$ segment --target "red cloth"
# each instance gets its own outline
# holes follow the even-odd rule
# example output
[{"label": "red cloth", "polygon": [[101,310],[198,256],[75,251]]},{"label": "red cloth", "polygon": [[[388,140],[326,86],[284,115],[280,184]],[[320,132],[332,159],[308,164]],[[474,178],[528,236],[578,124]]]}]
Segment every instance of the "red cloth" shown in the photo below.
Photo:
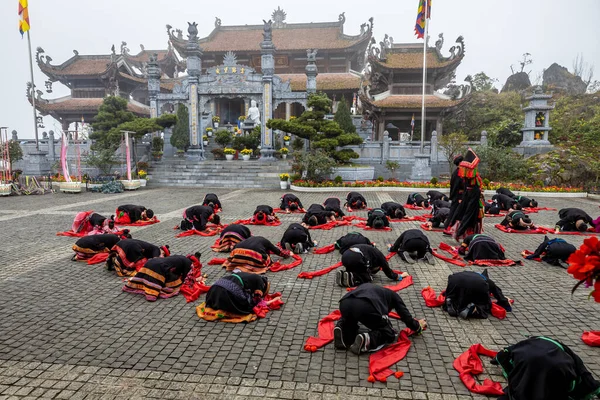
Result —
[{"label": "red cloth", "polygon": [[267,313],[270,311],[280,309],[284,302],[280,299],[277,300],[267,305],[266,303],[278,297],[282,297],[280,292],[275,293],[266,295],[263,300],[258,305],[253,308],[253,313],[257,315],[258,318],[265,318]]},{"label": "red cloth", "polygon": [[554,208],[542,207],[525,207],[524,209],[523,207],[523,212],[528,213],[537,213],[540,211],[556,211],[558,210]]},{"label": "red cloth", "polygon": [[221,265],[225,263],[226,259],[224,258],[213,258],[206,264],[209,265]]},{"label": "red cloth", "polygon": [[600,331],[587,331],[583,333],[581,338],[583,342],[589,346],[596,347],[600,347]]},{"label": "red cloth", "polygon": [[501,212],[498,214],[492,214],[486,213],[485,212],[484,217],[488,218],[499,217],[504,217],[508,214],[505,212]]},{"label": "red cloth", "polygon": [[352,212],[369,211],[373,209],[371,208],[366,208],[358,209],[354,209],[350,207],[346,207],[347,212]]},{"label": "red cloth", "polygon": [[469,265],[484,266],[490,267],[503,266],[510,266],[523,265],[522,261],[517,261],[509,259],[499,260],[491,259],[493,260],[479,260],[471,261],[470,260]]},{"label": "red cloth", "polygon": [[537,227],[534,229],[521,230],[517,230],[507,227],[504,226],[500,224],[496,224],[495,226],[497,229],[502,231],[506,233],[530,234],[544,234],[548,233],[546,228],[541,227]]},{"label": "red cloth", "polygon": [[[306,211],[302,209],[298,209],[294,211],[290,211],[290,213],[293,213],[302,214],[306,213]],[[279,208],[275,208],[274,211],[276,213],[287,213],[286,211]]]},{"label": "red cloth", "polygon": [[56,235],[57,236],[79,237],[83,237],[87,235],[87,232],[83,231],[79,232],[69,231],[65,231],[63,232],[57,232]]},{"label": "red cloth", "polygon": [[385,227],[381,229],[377,229],[370,227],[368,227],[364,221],[362,221],[357,224],[353,225],[358,228],[362,228],[364,230],[384,231],[392,231],[392,228],[390,227]]},{"label": "red cloth", "polygon": [[[533,254],[535,253],[533,252],[528,250],[524,250],[523,253],[526,253],[523,256],[523,258],[527,258],[525,257]],[[541,258],[537,257],[539,258],[535,258],[532,260],[540,262],[542,261]]]},{"label": "red cloth", "polygon": [[313,253],[316,254],[328,254],[335,251],[335,244],[331,244],[314,250]]},{"label": "red cloth", "polygon": [[278,272],[288,270],[293,268],[301,264],[303,260],[302,259],[299,255],[295,254],[291,254],[291,256],[294,260],[292,263],[288,264],[282,264],[280,260],[274,263],[269,267],[269,271],[274,272]]},{"label": "red cloth", "polygon": [[[566,235],[587,236],[595,236],[596,232],[592,231],[582,232],[574,231],[576,232],[570,231],[562,231],[558,233],[557,234],[554,228],[545,227],[541,226],[537,228],[541,230],[542,230],[544,234],[551,234]],[[590,228],[593,229],[595,228]]]},{"label": "red cloth", "polygon": [[496,302],[492,302],[491,313],[492,315],[498,319],[502,320],[506,318],[507,312],[503,307],[499,306]]},{"label": "red cloth", "polygon": [[265,222],[261,222],[255,221],[252,217],[251,219],[239,220],[238,220],[232,223],[234,224],[251,225],[272,226],[279,226],[283,223],[278,219],[272,222],[268,222],[266,219]]},{"label": "red cloth", "polygon": [[301,272],[298,276],[298,278],[303,279],[312,279],[315,277],[324,275],[342,266],[342,262],[339,262],[331,266],[320,270],[308,272]]},{"label": "red cloth", "polygon": [[418,206],[406,204],[404,206],[405,209],[416,210],[430,210],[431,208],[432,207],[425,208]]},{"label": "red cloth", "polygon": [[322,347],[333,341],[333,331],[335,326],[335,322],[341,318],[341,314],[339,310],[335,310],[319,321],[318,326],[318,337],[310,337],[306,340],[304,348],[306,351],[313,352]]},{"label": "red cloth", "polygon": [[108,259],[109,253],[98,253],[88,260],[87,259],[87,264],[89,265],[93,265],[100,264],[104,262]]},{"label": "red cloth", "polygon": [[426,217],[422,215],[420,216],[407,216],[403,218],[399,219],[390,219],[390,222],[393,223],[408,222],[412,222],[416,221],[423,222],[427,221],[427,217]]},{"label": "red cloth", "polygon": [[456,248],[443,242],[441,242],[439,246],[439,250],[449,253],[451,257],[446,256],[440,253],[434,248],[432,252],[435,257],[452,264],[458,266],[465,267],[466,263],[461,259]]},{"label": "red cloth", "polygon": [[330,230],[337,227],[346,226],[350,226],[352,222],[345,220],[340,221],[336,220],[336,221],[327,222],[327,223],[321,225],[313,226],[309,227],[309,229],[314,230]]},{"label": "red cloth", "polygon": [[369,376],[368,381],[373,382],[376,380],[382,382],[386,382],[388,376],[394,375],[398,378],[402,376],[402,372],[395,372],[389,369],[389,367],[404,359],[408,352],[411,346],[411,342],[408,337],[414,334],[414,332],[408,328],[406,328],[400,332],[397,342],[382,349],[370,355],[369,362]]},{"label": "red cloth", "polygon": [[429,231],[439,232],[443,232],[445,230],[442,228],[437,228],[429,227],[427,223],[424,223],[419,226],[424,230]]},{"label": "red cloth", "polygon": [[421,294],[425,301],[426,307],[439,307],[443,305],[445,301],[445,296],[443,292],[438,296],[436,298],[436,293],[434,289],[428,286],[421,291]]},{"label": "red cloth", "polygon": [[504,394],[502,386],[500,383],[485,379],[483,384],[478,384],[474,377],[483,373],[483,365],[479,355],[484,355],[490,357],[495,357],[497,353],[487,349],[480,344],[475,344],[469,348],[466,352],[462,353],[453,363],[454,368],[459,372],[459,377],[469,391],[477,394],[499,396]]},{"label": "red cloth", "polygon": [[[383,286],[386,288],[396,292],[406,288],[412,285],[413,285],[413,279],[410,275],[406,277],[402,279],[403,280],[398,283],[393,285],[389,285]],[[347,291],[352,291],[356,289],[357,287],[346,288]],[[399,274],[403,272],[399,271],[393,271]]]},{"label": "red cloth", "polygon": [[128,216],[129,215],[125,214],[121,217],[117,217],[115,220],[115,224],[123,226],[146,226],[155,224],[161,222],[155,217],[151,218],[153,219],[145,220],[140,220],[133,223],[132,224]]},{"label": "red cloth", "polygon": [[215,236],[219,234],[226,226],[215,225],[213,224],[209,224],[204,231],[199,231],[195,229],[188,230],[176,235],[176,238],[187,237],[197,235],[205,237]]},{"label": "red cloth", "polygon": [[211,286],[207,286],[198,282],[195,282],[191,285],[183,284],[180,291],[185,298],[187,303],[195,301],[199,298],[200,294],[207,293]]}]

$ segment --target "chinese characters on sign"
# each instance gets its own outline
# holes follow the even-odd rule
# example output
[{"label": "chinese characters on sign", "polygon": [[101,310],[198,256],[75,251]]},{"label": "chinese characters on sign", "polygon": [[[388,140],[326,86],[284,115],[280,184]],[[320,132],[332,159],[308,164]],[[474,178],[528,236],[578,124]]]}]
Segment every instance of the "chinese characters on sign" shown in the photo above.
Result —
[{"label": "chinese characters on sign", "polygon": [[197,117],[198,119],[197,110],[197,103],[198,99],[197,86],[196,84],[190,84],[190,100],[191,132],[191,136],[192,140],[191,141],[193,146],[197,146],[199,144],[198,139],[198,134]]}]

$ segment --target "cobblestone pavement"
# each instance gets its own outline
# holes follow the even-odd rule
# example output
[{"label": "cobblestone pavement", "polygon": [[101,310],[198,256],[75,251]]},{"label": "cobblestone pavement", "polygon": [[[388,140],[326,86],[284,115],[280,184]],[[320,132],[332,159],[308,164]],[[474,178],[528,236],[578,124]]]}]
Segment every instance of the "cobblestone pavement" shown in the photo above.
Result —
[{"label": "cobblestone pavement", "polygon": [[[410,399],[477,399],[465,389],[451,363],[474,342],[496,349],[523,339],[525,335],[549,335],[568,344],[582,357],[593,374],[600,378],[600,349],[585,346],[580,340],[581,331],[600,328],[599,305],[587,300],[587,290],[581,289],[571,298],[570,287],[576,282],[562,269],[528,261],[524,266],[491,268],[490,275],[515,302],[514,311],[506,320],[459,321],[436,309],[426,308],[419,291],[429,284],[438,291],[444,288],[448,274],[462,269],[437,260],[435,265],[404,265],[396,258],[391,266],[408,271],[416,283],[400,293],[415,317],[426,317],[431,328],[415,340],[406,358],[395,367],[406,374],[399,380],[391,376],[386,383],[368,383],[368,357],[358,357],[329,346],[313,354],[303,351],[304,339],[317,333],[317,321],[334,309],[345,290],[334,285],[334,273],[311,280],[297,280],[298,273],[328,266],[338,261],[338,254],[304,256],[305,262],[293,270],[268,274],[274,289],[283,293],[284,307],[249,325],[204,322],[195,315],[195,304],[186,304],[182,296],[150,303],[142,297],[122,292],[122,280],[101,267],[71,262],[73,238],[55,236],[56,231],[69,229],[76,212],[91,209],[108,216],[122,203],[138,203],[154,209],[163,223],[133,230],[134,237],[160,244],[169,244],[176,255],[201,251],[209,283],[224,275],[220,267],[205,266],[213,255],[209,248],[215,238],[189,237],[175,240],[173,226],[178,223],[183,209],[202,200],[204,191],[163,188],[116,195],[90,194],[0,198],[0,381],[0,398],[24,397],[57,398],[195,398],[202,399],[221,398],[348,399],[374,397]],[[249,217],[257,204],[277,205],[282,192],[216,190],[224,205],[224,222]],[[485,229],[507,248],[507,256],[518,259],[522,249],[534,250],[544,236],[505,234],[492,227],[499,219],[486,219]],[[600,212],[597,202],[583,199],[538,199],[543,207],[578,206],[596,217]],[[415,223],[393,224],[394,232],[368,232],[368,236],[382,249],[405,229],[417,227]],[[253,227],[253,232],[278,242],[287,224],[300,219],[298,215],[284,215],[282,227]],[[351,229],[347,227],[313,232],[320,245],[330,244]],[[403,203],[407,194],[366,192],[368,203],[374,205],[393,199]],[[534,223],[551,226],[557,219],[557,212],[533,214]],[[322,202],[329,194],[299,194],[305,205]],[[490,378],[503,382],[499,369],[484,361]],[[434,247],[444,239],[440,233],[428,234]],[[566,239],[577,246],[584,240],[578,235]],[[389,283],[382,273],[374,279],[379,284]]]}]

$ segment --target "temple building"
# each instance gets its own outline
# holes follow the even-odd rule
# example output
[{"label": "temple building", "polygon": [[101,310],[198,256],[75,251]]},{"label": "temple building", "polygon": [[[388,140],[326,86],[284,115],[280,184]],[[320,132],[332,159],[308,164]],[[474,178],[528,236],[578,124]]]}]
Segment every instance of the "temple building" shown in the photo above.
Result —
[{"label": "temple building", "polygon": [[[414,117],[417,126],[413,133],[420,139],[420,130],[423,87],[423,45],[418,43],[404,44],[393,43],[393,39],[387,34],[377,47],[375,39],[371,40],[367,53],[368,62],[365,71],[360,97],[361,104],[364,114],[372,121],[375,128],[375,138],[381,141],[384,131],[388,131],[390,138],[395,141],[400,140],[405,142],[411,131],[411,121]],[[448,91],[447,87],[455,77],[455,71],[464,57],[464,41],[461,35],[456,41],[456,45],[450,48],[450,56],[444,57],[441,52],[444,41],[442,33],[434,47],[427,46],[427,76],[425,88],[426,120],[425,130],[426,134],[425,140],[429,140],[431,133],[435,130],[439,136],[443,133],[442,121],[444,114],[460,103],[461,99],[465,96],[471,87],[453,85]],[[439,92],[446,87],[445,94]]]}]

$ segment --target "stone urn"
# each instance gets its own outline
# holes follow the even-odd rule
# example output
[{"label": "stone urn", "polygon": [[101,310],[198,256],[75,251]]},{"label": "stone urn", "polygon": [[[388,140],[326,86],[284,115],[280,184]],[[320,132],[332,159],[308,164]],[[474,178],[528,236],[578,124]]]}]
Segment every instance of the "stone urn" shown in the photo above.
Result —
[{"label": "stone urn", "polygon": [[245,161],[249,161],[251,156],[249,155],[242,155],[242,160]]},{"label": "stone urn", "polygon": [[280,181],[280,188],[283,190],[287,190],[288,188],[288,184],[287,180],[285,181]]},{"label": "stone urn", "polygon": [[225,157],[227,161],[229,161],[233,160],[234,156],[234,154],[225,154]]},{"label": "stone urn", "polygon": [[11,193],[11,184],[5,183],[1,184],[0,185],[0,196],[9,196]]},{"label": "stone urn", "polygon": [[81,186],[81,182],[77,182],[71,181],[73,182],[60,182],[60,184],[59,188],[61,192],[70,193],[81,193],[82,189]]},{"label": "stone urn", "polygon": [[141,187],[141,183],[140,180],[121,180],[121,182],[123,185],[125,190],[136,190],[140,188]]}]

